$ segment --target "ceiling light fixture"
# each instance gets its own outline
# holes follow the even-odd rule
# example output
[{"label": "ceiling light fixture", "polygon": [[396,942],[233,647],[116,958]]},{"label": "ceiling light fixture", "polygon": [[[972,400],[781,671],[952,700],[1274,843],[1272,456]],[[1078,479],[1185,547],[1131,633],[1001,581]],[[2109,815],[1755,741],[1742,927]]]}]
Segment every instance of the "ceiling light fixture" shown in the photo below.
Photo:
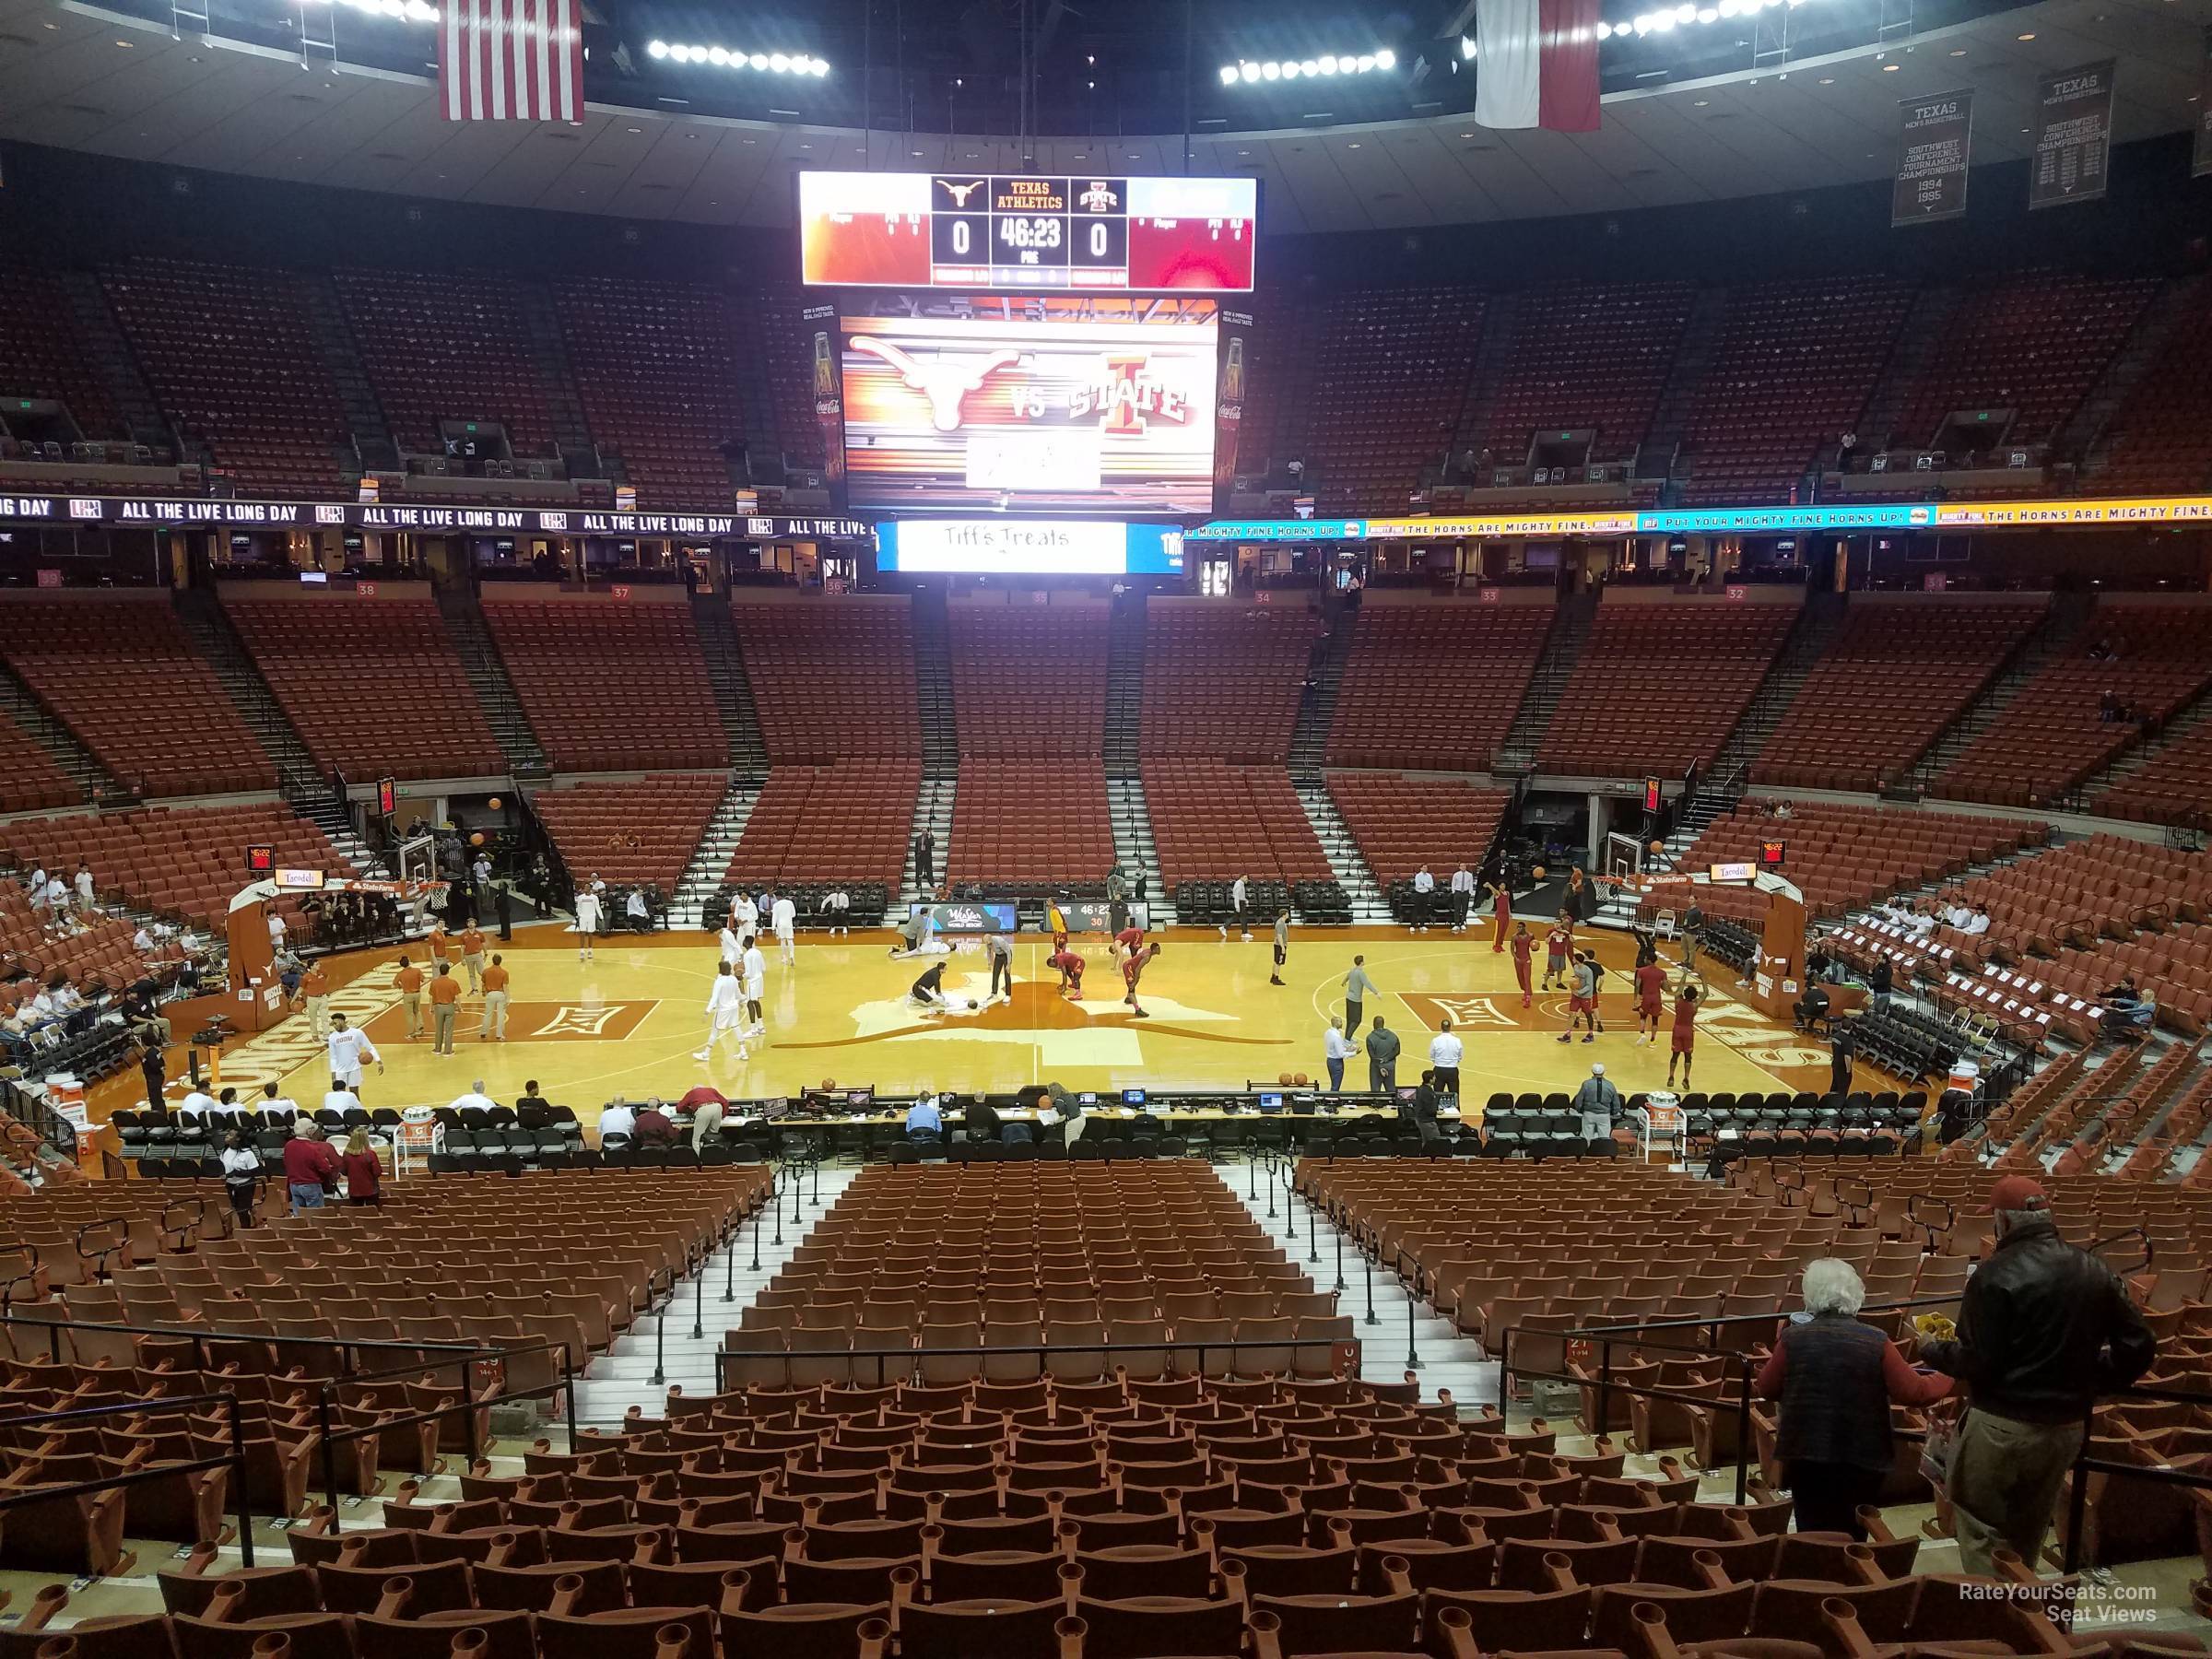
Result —
[{"label": "ceiling light fixture", "polygon": [[[1272,60],[1245,60],[1220,65],[1218,74],[1223,87],[1334,76],[1339,74],[1367,74],[1394,70],[1397,61],[1394,50],[1385,47],[1361,56],[1324,54],[1312,58]],[[1463,54],[1472,56],[1473,42],[1463,38]]]},{"label": "ceiling light fixture", "polygon": [[[652,59],[683,65],[703,65],[730,69],[744,69],[821,78],[831,73],[828,61],[805,53],[762,53],[729,49],[724,46],[670,42],[656,39],[647,42],[646,53]],[[413,7],[421,6],[434,19],[436,13],[424,0],[403,0],[412,16]],[[382,5],[399,4],[402,0],[380,0]],[[363,4],[365,0],[345,0],[348,4]]]}]

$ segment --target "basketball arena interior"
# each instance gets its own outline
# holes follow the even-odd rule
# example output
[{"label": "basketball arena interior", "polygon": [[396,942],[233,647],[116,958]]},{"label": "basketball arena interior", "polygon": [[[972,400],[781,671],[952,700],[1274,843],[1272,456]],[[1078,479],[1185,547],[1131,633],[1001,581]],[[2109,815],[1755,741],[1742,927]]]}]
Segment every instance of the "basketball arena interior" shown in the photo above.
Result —
[{"label": "basketball arena interior", "polygon": [[1329,1655],[1756,1659],[2205,1654],[2212,1612],[2212,0],[0,0],[0,1659],[1296,1659]]}]

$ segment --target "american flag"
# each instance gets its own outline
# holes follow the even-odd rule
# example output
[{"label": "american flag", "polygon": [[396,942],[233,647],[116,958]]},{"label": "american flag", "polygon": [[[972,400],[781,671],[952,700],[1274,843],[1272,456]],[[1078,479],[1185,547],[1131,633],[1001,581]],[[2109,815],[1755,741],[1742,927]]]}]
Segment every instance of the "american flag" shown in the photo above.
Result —
[{"label": "american flag", "polygon": [[445,0],[440,31],[439,75],[445,118],[451,121],[582,121],[583,105],[581,0]]}]

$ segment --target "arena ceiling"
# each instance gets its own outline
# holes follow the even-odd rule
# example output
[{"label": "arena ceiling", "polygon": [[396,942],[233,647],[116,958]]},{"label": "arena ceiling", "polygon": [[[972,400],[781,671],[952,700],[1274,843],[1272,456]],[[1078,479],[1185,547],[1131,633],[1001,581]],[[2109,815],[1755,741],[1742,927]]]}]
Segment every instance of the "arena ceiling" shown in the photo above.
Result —
[{"label": "arena ceiling", "polygon": [[[203,35],[72,1],[0,0],[0,137],[168,165],[425,198],[724,225],[781,228],[793,220],[793,173],[808,167],[1180,172],[1186,163],[1182,135],[1035,138],[1026,147],[1010,138],[874,132],[792,119],[742,120],[675,108],[593,103],[582,126],[444,123],[428,75],[316,61],[266,45]],[[1600,133],[1492,132],[1453,113],[1238,132],[1201,128],[1188,141],[1191,171],[1253,173],[1264,182],[1264,222],[1269,233],[1344,232],[1653,207],[1802,190],[1888,176],[1895,162],[1898,100],[1970,85],[1977,89],[1972,159],[1980,164],[2025,157],[2037,77],[2108,56],[2118,60],[2115,141],[2147,138],[2193,124],[2212,0],[2040,0],[1894,41],[1771,65],[1607,92]]]}]

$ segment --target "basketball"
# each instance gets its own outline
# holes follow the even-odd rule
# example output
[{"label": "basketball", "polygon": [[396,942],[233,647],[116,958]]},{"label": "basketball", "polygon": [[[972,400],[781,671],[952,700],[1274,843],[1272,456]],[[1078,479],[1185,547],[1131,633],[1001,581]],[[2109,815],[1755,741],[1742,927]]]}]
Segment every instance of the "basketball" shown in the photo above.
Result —
[{"label": "basketball", "polygon": [[495,811],[502,810],[502,799],[497,796],[493,796],[488,799],[488,808]]},{"label": "basketball", "polygon": [[1295,1075],[1293,1078],[1293,1087],[1306,1087],[1309,1082],[1308,1075],[1301,1072]]},{"label": "basketball", "polygon": [[1658,839],[1653,839],[1648,845],[1648,852],[1655,856],[1664,852],[1665,842]]},{"label": "basketball", "polygon": [[978,1001],[972,998],[967,1001],[966,1007],[971,1011],[976,1011],[980,1006]]},{"label": "basketball", "polygon": [[1288,1087],[1292,1085],[1293,1078],[1291,1073],[1286,1071],[1278,1074],[1278,1085]]},{"label": "basketball", "polygon": [[1547,874],[1546,867],[1540,865],[1533,867],[1531,874],[1534,878],[1540,881],[1544,879]]},{"label": "basketball", "polygon": [[484,844],[486,837],[482,831],[473,832],[469,839],[472,845],[480,847]]}]

